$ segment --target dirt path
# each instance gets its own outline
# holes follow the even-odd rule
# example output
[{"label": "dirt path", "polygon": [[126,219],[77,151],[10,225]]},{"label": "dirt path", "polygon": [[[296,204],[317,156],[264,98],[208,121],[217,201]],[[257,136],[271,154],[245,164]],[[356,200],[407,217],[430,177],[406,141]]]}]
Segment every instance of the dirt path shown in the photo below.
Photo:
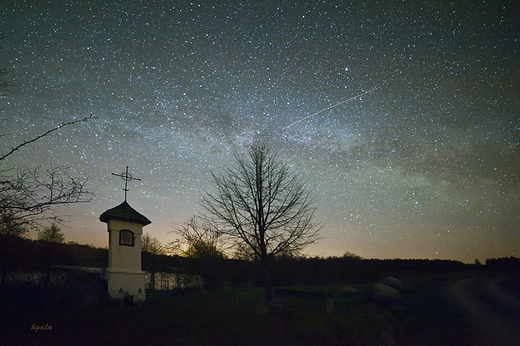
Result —
[{"label": "dirt path", "polygon": [[485,278],[471,278],[458,281],[446,287],[444,292],[447,299],[468,312],[471,324],[477,326],[482,332],[482,345],[515,345],[520,346],[520,298],[507,293],[501,289],[500,284],[505,278],[483,277]]}]

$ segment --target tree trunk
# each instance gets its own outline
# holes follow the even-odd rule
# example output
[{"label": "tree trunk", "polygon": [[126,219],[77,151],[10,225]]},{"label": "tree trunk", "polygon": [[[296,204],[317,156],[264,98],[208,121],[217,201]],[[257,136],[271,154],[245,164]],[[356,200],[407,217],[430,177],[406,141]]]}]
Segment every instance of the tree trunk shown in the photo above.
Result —
[{"label": "tree trunk", "polygon": [[273,286],[272,277],[270,271],[269,264],[267,259],[263,260],[262,259],[263,271],[263,280],[266,293],[266,299],[268,302],[272,302],[274,297],[274,293]]}]

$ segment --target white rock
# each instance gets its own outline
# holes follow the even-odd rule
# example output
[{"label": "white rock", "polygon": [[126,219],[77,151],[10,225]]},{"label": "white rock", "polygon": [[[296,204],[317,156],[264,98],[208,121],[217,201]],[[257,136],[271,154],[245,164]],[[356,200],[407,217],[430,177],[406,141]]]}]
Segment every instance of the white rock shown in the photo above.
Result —
[{"label": "white rock", "polygon": [[381,280],[380,283],[391,287],[399,291],[403,290],[402,289],[402,284],[400,280],[392,276],[388,276]]},{"label": "white rock", "polygon": [[372,293],[372,300],[379,303],[390,303],[400,299],[401,295],[400,295],[399,291],[387,285],[380,283],[378,283],[374,285]]}]

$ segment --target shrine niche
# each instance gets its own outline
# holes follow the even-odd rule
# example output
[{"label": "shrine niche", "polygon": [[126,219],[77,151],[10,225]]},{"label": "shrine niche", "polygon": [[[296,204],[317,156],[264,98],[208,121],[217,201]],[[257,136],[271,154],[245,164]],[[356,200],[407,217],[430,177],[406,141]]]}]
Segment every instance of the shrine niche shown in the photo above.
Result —
[{"label": "shrine niche", "polygon": [[134,234],[132,231],[125,229],[126,230],[121,230],[119,233],[119,245],[130,246],[134,246]]}]

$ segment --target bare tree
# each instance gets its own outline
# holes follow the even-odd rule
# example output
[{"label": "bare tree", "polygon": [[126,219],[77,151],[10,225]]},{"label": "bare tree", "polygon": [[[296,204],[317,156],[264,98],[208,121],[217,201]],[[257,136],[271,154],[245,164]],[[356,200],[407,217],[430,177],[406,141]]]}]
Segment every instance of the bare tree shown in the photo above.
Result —
[{"label": "bare tree", "polygon": [[[23,236],[29,227],[36,227],[39,221],[50,219],[59,223],[59,217],[48,213],[54,206],[91,201],[92,194],[84,187],[89,178],[81,179],[75,178],[68,174],[66,168],[58,168],[51,165],[49,169],[44,170],[40,167],[33,169],[23,166],[17,169],[7,169],[0,172],[0,234],[9,235]],[[91,115],[84,118],[62,123],[56,127],[46,131],[31,139],[18,144],[5,154],[0,155],[0,162],[9,157],[19,150],[64,127],[96,118]]]},{"label": "bare tree", "polygon": [[[83,180],[70,176],[64,168],[58,168],[51,166],[50,169],[44,170],[40,167],[33,169],[23,166],[21,168],[0,170],[0,235],[23,236],[29,228],[37,226],[38,221],[49,219],[60,222],[57,216],[47,213],[55,206],[61,204],[69,204],[90,201],[92,194],[85,189],[85,184],[89,178]],[[17,144],[4,154],[0,154],[0,163],[6,159],[27,146],[65,127],[88,121],[95,118],[92,114],[87,117],[64,122],[30,139]],[[4,91],[14,83],[3,80],[9,73],[4,69],[0,69],[0,97],[5,97]],[[4,34],[0,34],[0,39],[6,38]],[[7,134],[0,134],[1,137]]]},{"label": "bare tree", "polygon": [[216,190],[213,194],[205,192],[201,205],[210,213],[219,229],[241,252],[245,252],[260,259],[263,269],[263,276],[267,299],[271,300],[273,296],[270,263],[273,257],[280,254],[297,252],[319,239],[319,225],[312,220],[316,210],[311,194],[297,174],[289,170],[289,166],[265,142],[249,145],[248,155],[235,155],[236,169],[227,168],[218,174],[212,173]]},{"label": "bare tree", "polygon": [[166,254],[165,247],[157,238],[153,237],[151,237],[148,233],[144,233],[141,239],[141,251],[150,252],[151,254],[160,255],[164,255]]},{"label": "bare tree", "polygon": [[174,229],[171,233],[177,234],[178,239],[169,243],[172,252],[185,257],[198,258],[217,255],[218,256],[224,256],[224,245],[222,242],[222,235],[218,229],[206,218],[199,216],[192,216],[179,228]]},{"label": "bare tree", "polygon": [[65,238],[63,233],[59,227],[54,223],[52,223],[49,227],[45,227],[42,231],[39,232],[37,239],[55,243],[64,243]]},{"label": "bare tree", "polygon": [[[88,179],[80,180],[69,175],[65,169],[53,167],[43,171],[40,166],[32,170],[25,166],[18,168],[3,168],[0,172],[0,235],[7,236],[2,238],[3,246],[9,247],[15,241],[15,237],[20,237],[25,235],[29,228],[35,228],[40,220],[51,219],[55,221],[61,221],[58,217],[49,213],[53,207],[62,204],[67,204],[90,201],[92,194],[84,188]],[[4,154],[0,153],[0,163],[32,143],[37,141],[64,127],[87,121],[94,118],[92,114],[87,117],[65,122],[13,147]],[[1,284],[5,283],[6,272],[14,267],[13,259],[0,256],[2,275]],[[5,92],[13,82],[3,80],[8,73],[5,69],[0,69],[0,97],[5,97]],[[7,136],[3,132],[0,137]],[[1,33],[0,38],[5,37]]]},{"label": "bare tree", "polygon": [[8,175],[4,172],[0,172],[0,234],[23,235],[28,227],[35,227],[39,221],[46,220],[60,221],[59,217],[48,212],[55,206],[91,201],[91,193],[85,189],[85,185],[88,179],[82,180],[70,176],[65,169],[51,166],[48,170],[43,170],[39,167],[33,170],[24,166],[16,170],[16,174]]},{"label": "bare tree", "polygon": [[222,281],[223,267],[222,265],[225,258],[224,249],[224,245],[222,241],[222,234],[209,219],[199,216],[193,216],[180,227],[171,232],[175,234],[179,237],[174,241],[170,242],[170,248],[178,254],[186,257],[193,258],[197,271],[202,278],[204,287],[211,291],[217,290],[219,286],[219,282]]},{"label": "bare tree", "polygon": [[160,262],[155,255],[166,255],[166,249],[164,245],[156,238],[149,235],[149,233],[144,233],[141,238],[141,251],[150,253],[149,261],[145,261],[148,263],[147,270],[150,274],[150,289],[155,290],[158,267],[160,268]]},{"label": "bare tree", "polygon": [[73,125],[78,123],[87,121],[93,119],[97,119],[91,114],[90,116],[83,118],[74,120],[67,122],[62,123],[56,127],[46,131],[42,134],[38,135],[31,139],[23,142],[11,148],[11,150],[5,154],[0,157],[0,161],[4,160],[18,150],[26,146],[31,143],[35,142],[40,139],[66,126]]}]

